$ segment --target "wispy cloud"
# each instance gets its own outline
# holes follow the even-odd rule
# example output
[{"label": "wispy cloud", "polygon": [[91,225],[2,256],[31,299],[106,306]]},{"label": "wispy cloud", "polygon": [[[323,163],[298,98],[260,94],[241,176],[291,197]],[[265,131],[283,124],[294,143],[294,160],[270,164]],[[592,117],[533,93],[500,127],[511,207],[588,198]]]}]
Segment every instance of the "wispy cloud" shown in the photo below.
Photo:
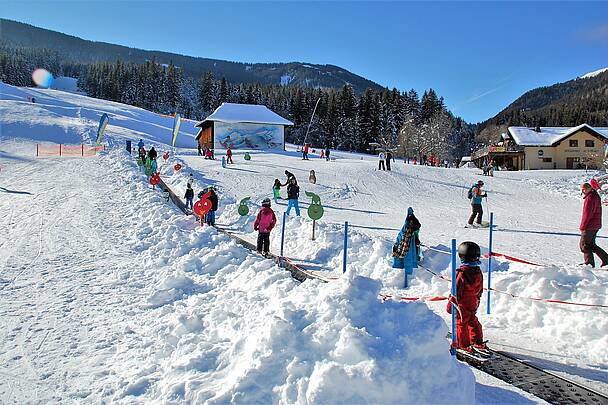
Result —
[{"label": "wispy cloud", "polygon": [[580,38],[587,42],[595,42],[608,43],[608,22],[603,24],[586,30],[580,33]]}]

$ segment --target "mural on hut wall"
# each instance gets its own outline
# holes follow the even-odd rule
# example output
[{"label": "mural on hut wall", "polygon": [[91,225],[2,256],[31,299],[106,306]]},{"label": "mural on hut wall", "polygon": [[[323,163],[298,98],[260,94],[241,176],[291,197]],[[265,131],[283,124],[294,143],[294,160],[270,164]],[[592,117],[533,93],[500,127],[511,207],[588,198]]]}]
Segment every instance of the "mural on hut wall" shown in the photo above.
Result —
[{"label": "mural on hut wall", "polygon": [[226,148],[230,146],[234,149],[283,149],[284,141],[284,129],[282,125],[242,123],[226,123],[216,121],[214,130],[215,144],[215,148]]}]

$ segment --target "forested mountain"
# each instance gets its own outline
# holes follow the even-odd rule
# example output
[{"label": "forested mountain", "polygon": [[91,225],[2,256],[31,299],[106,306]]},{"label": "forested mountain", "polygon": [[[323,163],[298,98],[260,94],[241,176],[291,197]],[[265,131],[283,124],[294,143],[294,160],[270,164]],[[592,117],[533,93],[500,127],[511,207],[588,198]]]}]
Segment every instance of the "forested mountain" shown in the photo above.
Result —
[{"label": "forested mountain", "polygon": [[586,123],[592,126],[608,127],[608,70],[585,78],[579,78],[550,86],[537,88],[525,93],[494,117],[480,124],[477,140],[483,142],[498,140],[501,133],[506,131],[507,126],[575,126]]},{"label": "forested mountain", "polygon": [[108,43],[89,41],[84,39],[10,20],[0,19],[0,48],[12,50],[17,49],[24,51],[45,49],[56,53],[62,64],[86,65],[91,63],[120,61],[141,64],[151,60],[167,65],[171,63],[182,70],[184,76],[197,78],[204,73],[211,72],[217,77],[224,77],[229,81],[235,83],[249,83],[295,85],[306,87],[325,87],[338,88],[350,84],[358,95],[368,88],[381,89],[379,85],[339,67],[331,65],[318,65],[295,62],[289,63],[254,63],[250,64],[212,59],[187,56],[166,52],[142,50]]}]

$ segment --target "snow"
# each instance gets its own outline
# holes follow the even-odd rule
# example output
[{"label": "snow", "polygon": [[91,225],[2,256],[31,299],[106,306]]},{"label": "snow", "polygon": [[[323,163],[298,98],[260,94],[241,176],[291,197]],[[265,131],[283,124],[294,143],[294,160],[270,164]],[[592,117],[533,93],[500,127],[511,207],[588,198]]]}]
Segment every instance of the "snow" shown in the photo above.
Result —
[{"label": "snow", "polygon": [[608,67],[600,69],[599,69],[595,71],[588,73],[580,77],[582,79],[584,79],[594,77],[606,71],[608,71]]},{"label": "snow", "polygon": [[51,88],[55,90],[59,90],[67,92],[82,94],[78,91],[77,84],[77,78],[68,77],[62,76],[58,76],[60,77],[55,78],[51,87]]},{"label": "snow", "polygon": [[[423,266],[449,278],[449,256],[445,252],[451,239],[477,241],[487,253],[488,231],[462,228],[470,210],[465,190],[480,178],[479,171],[424,167],[395,162],[391,173],[375,171],[377,157],[332,151],[335,161],[326,162],[311,152],[311,161],[303,161],[292,145],[287,152],[250,151],[252,159],[244,162],[242,150],[234,152],[234,164],[223,170],[218,162],[199,158],[195,150],[181,149],[166,164],[161,162],[161,176],[180,194],[184,192],[188,174],[194,172],[196,191],[214,184],[220,197],[218,225],[254,242],[253,216],[240,217],[237,202],[250,195],[252,215],[286,168],[300,179],[302,215],[306,215],[308,190],[320,195],[326,215],[317,222],[315,242],[311,241],[311,220],[292,216],[286,221],[285,254],[297,262],[338,277],[333,283],[310,281],[299,284],[273,263],[247,251],[231,239],[184,216],[146,184],[133,159],[123,152],[124,139],[136,140],[142,134],[162,152],[169,149],[172,120],[132,107],[53,90],[22,89],[2,84],[0,99],[0,213],[6,234],[0,248],[0,322],[6,326],[0,336],[0,373],[8,384],[0,384],[0,402],[167,403],[539,403],[539,399],[451,359],[445,337],[450,320],[444,302],[380,302],[378,292],[411,297],[449,294],[449,283],[420,268],[415,270],[408,289],[402,289],[403,274],[390,268],[389,251],[410,205],[422,223]],[[492,315],[485,314],[487,296],[483,294],[478,314],[490,345],[601,391],[608,393],[607,310],[533,301],[511,295],[607,305],[608,271],[575,265],[583,259],[578,249],[578,226],[582,203],[577,187],[592,173],[559,170],[524,172],[495,172],[495,177],[485,178],[489,207],[495,214],[494,250],[542,264],[533,266],[497,259],[493,261],[492,287],[509,294],[492,293]],[[94,159],[35,158],[35,142],[42,137],[49,141],[84,138],[99,120],[77,118],[77,109],[104,112],[120,117],[108,126],[106,142],[114,146]],[[347,274],[341,275],[344,220],[349,222]],[[280,251],[280,232],[271,236],[271,252]],[[311,168],[316,171],[317,185],[305,182]],[[274,207],[281,227],[284,201]],[[35,106],[23,100],[33,94],[41,100]],[[605,247],[608,238],[602,230],[597,242]],[[172,168],[177,161],[185,167],[176,174]],[[165,129],[149,131],[152,122]],[[487,259],[482,268],[487,283]]]},{"label": "snow", "polygon": [[[263,105],[228,103],[224,102],[210,115],[203,122],[210,121],[216,121],[228,123],[255,123],[264,124],[287,125],[294,125],[291,121],[285,119]],[[202,122],[198,124],[197,125],[201,126]]]},{"label": "snow", "polygon": [[293,80],[294,78],[290,75],[285,74],[287,75],[282,75],[280,79],[280,85],[282,86],[286,86],[290,84]]},{"label": "snow", "polygon": [[524,127],[510,127],[507,129],[517,144],[521,146],[552,146],[557,142],[582,129],[586,129],[595,131],[603,135],[608,141],[608,127],[592,127],[586,124],[582,124],[576,127],[541,127],[541,132],[536,132],[534,128]]}]

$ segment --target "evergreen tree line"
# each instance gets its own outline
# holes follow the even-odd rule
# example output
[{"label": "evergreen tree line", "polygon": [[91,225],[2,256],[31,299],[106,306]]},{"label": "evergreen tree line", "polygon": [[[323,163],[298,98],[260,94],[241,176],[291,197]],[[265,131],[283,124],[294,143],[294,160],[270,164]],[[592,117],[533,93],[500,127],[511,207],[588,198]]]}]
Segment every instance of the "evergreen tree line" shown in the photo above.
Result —
[{"label": "evergreen tree line", "polygon": [[[326,147],[359,152],[373,152],[378,149],[391,149],[396,155],[415,157],[430,153],[442,158],[458,157],[468,153],[472,146],[473,128],[447,111],[442,98],[432,89],[426,90],[421,97],[415,90],[404,92],[394,89],[374,90],[369,88],[360,95],[356,94],[351,86],[345,85],[341,89],[292,86],[231,83],[224,78],[216,79],[210,71],[196,79],[184,75],[181,69],[172,64],[162,65],[152,60],[142,64],[115,62],[101,62],[87,65],[61,64],[57,53],[50,51],[2,52],[0,47],[0,79],[9,84],[31,87],[31,72],[38,67],[46,68],[55,76],[62,75],[78,77],[78,89],[92,97],[125,103],[163,114],[179,113],[186,118],[201,120],[208,116],[223,102],[265,105],[278,114],[291,120],[295,125],[286,131],[286,140],[296,144],[309,143],[316,147]],[[311,116],[316,104],[317,108],[311,122]]]}]

